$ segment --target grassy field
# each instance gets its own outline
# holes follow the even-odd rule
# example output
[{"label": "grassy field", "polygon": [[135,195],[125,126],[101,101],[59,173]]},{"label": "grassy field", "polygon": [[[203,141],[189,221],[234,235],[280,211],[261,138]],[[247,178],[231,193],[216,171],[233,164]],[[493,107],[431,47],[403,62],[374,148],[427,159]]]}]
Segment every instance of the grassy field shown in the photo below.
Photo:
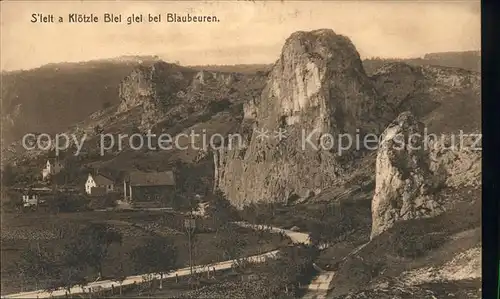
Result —
[{"label": "grassy field", "polygon": [[[178,250],[177,265],[181,268],[189,265],[188,239],[183,230],[183,216],[169,212],[159,212],[129,211],[127,212],[83,212],[52,214],[40,212],[33,212],[17,214],[3,213],[2,218],[2,249],[1,253],[2,267],[2,294],[34,289],[35,285],[27,283],[23,286],[15,267],[16,262],[20,260],[21,253],[28,247],[46,249],[59,249],[69,241],[65,232],[74,230],[88,223],[106,223],[122,234],[123,238],[122,244],[112,245],[103,265],[103,277],[110,278],[115,274],[117,265],[123,264],[123,271],[125,275],[139,274],[132,263],[127,260],[127,254],[150,238],[161,238],[167,236],[173,241]],[[197,224],[200,230],[195,234],[193,250],[193,264],[210,264],[224,259],[216,245],[217,233],[213,228],[211,220],[200,220]],[[251,255],[275,249],[289,243],[289,239],[283,239],[278,235],[268,233],[256,232],[252,230],[234,226],[235,235],[245,239],[246,243],[241,250],[241,256]],[[88,273],[88,281],[96,278],[95,273]]]},{"label": "grassy field", "polygon": [[356,299],[375,298],[379,299],[412,298],[430,299],[439,298],[468,299],[482,299],[480,290],[482,285],[480,279],[475,279],[473,280],[463,280],[434,283],[428,283],[403,289],[404,288],[396,288],[392,287],[388,288],[382,288],[374,290],[363,291],[335,297],[327,297],[333,299]]}]

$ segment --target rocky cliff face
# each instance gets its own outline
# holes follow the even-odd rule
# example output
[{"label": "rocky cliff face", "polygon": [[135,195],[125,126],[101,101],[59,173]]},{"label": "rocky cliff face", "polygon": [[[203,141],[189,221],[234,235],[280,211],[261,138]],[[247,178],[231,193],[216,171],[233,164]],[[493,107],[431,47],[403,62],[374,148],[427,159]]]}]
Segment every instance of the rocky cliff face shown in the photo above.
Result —
[{"label": "rocky cliff face", "polygon": [[424,133],[424,125],[420,122],[408,111],[399,115],[396,120],[389,125],[382,135],[376,160],[376,181],[375,192],[372,202],[372,226],[371,239],[393,226],[396,221],[435,216],[443,211],[442,204],[436,194],[437,189],[443,185],[445,178],[445,173],[438,167],[432,172],[429,146],[422,137]]},{"label": "rocky cliff face", "polygon": [[141,67],[136,69],[121,82],[119,89],[121,102],[116,112],[122,113],[141,108],[141,123],[139,127],[140,131],[146,131],[162,121],[177,122],[182,118],[188,117],[194,114],[212,114],[227,109],[230,105],[246,101],[253,98],[253,93],[262,91],[265,79],[259,75],[245,75],[237,73],[227,73],[212,71],[199,71],[163,62],[158,62],[148,67]]},{"label": "rocky cliff face", "polygon": [[342,170],[337,147],[339,134],[347,133],[353,136],[367,132],[378,132],[381,119],[389,117],[383,102],[379,102],[377,94],[371,82],[364,72],[359,55],[350,40],[329,30],[324,29],[307,32],[296,32],[287,39],[278,60],[271,71],[265,88],[259,100],[245,105],[245,119],[254,121],[250,126],[247,121],[245,125],[253,128],[249,143],[239,148],[227,148],[215,153],[216,180],[215,185],[227,195],[228,199],[238,206],[258,201],[285,201],[292,196],[304,198],[319,192],[337,179]]},{"label": "rocky cliff face", "polygon": [[479,129],[481,125],[480,78],[480,73],[456,68],[450,68],[438,66],[412,66],[405,63],[398,62],[385,65],[378,69],[371,78],[380,96],[384,98],[388,106],[396,115],[405,111],[410,111],[428,126],[428,130],[440,133],[458,132],[459,130],[472,131]]},{"label": "rocky cliff face", "polygon": [[229,86],[234,83],[237,79],[237,74],[233,73],[225,73],[206,71],[201,71],[196,74],[192,83],[193,86],[197,87],[209,85],[216,86],[220,85]]},{"label": "rocky cliff face", "polygon": [[165,112],[175,104],[177,104],[180,97],[179,92],[186,89],[191,80],[190,76],[181,70],[181,68],[175,65],[163,62],[158,62],[150,66],[137,68],[123,80],[119,87],[119,94],[121,102],[117,110],[118,113],[126,112],[138,107],[143,108],[141,122],[139,127],[142,131],[149,129],[160,120],[165,117]]}]

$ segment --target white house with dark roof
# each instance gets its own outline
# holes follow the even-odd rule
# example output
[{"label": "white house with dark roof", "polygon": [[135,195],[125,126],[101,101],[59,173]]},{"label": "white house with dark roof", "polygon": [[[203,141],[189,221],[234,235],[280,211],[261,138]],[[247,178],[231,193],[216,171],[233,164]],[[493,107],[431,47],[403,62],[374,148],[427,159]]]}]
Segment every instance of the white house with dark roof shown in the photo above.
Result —
[{"label": "white house with dark roof", "polygon": [[96,195],[97,193],[100,195],[103,193],[107,193],[115,191],[114,190],[114,181],[111,179],[102,175],[103,174],[98,174],[94,176],[93,175],[89,173],[88,177],[85,184],[85,192],[90,195]]}]

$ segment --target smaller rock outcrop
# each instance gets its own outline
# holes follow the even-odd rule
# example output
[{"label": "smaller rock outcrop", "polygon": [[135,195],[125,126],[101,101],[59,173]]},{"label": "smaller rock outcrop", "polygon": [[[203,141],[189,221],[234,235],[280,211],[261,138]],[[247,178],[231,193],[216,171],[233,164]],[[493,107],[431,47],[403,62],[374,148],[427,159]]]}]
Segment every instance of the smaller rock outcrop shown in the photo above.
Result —
[{"label": "smaller rock outcrop", "polygon": [[244,117],[246,119],[254,120],[257,118],[258,102],[257,104],[258,99],[254,98],[249,101],[244,103],[243,107]]},{"label": "smaller rock outcrop", "polygon": [[224,85],[228,86],[232,84],[236,79],[236,74],[232,73],[215,72],[202,70],[195,75],[192,82],[192,86],[215,85]]},{"label": "smaller rock outcrop", "polygon": [[137,107],[142,107],[143,110],[140,128],[146,130],[163,118],[164,114],[172,105],[177,103],[177,94],[186,88],[190,80],[181,70],[178,66],[164,62],[159,62],[147,67],[142,66],[136,69],[122,81],[119,87],[119,94],[121,101],[117,111],[119,113],[125,112]]},{"label": "smaller rock outcrop", "polygon": [[386,129],[382,135],[376,159],[376,181],[375,192],[372,202],[372,226],[371,239],[393,226],[396,221],[435,216],[443,211],[441,204],[435,195],[435,191],[443,182],[443,178],[432,172],[430,165],[429,151],[423,138],[424,125],[420,122],[409,112],[403,112]]}]

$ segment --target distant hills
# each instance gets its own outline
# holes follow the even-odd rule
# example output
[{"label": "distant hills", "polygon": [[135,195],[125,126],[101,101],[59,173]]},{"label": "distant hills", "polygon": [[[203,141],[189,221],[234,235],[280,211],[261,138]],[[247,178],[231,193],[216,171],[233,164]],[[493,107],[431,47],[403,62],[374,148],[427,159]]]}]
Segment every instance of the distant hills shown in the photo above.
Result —
[{"label": "distant hills", "polygon": [[2,72],[2,86],[1,90],[2,106],[1,118],[4,142],[10,142],[29,132],[42,132],[52,134],[63,130],[76,122],[83,120],[91,114],[105,107],[119,103],[118,87],[122,79],[131,73],[133,69],[140,65],[149,65],[158,59],[149,56],[124,59],[113,59],[99,60],[77,63],[53,63],[35,69],[9,72]]},{"label": "distant hills", "polygon": [[[424,55],[423,58],[410,58],[406,59],[394,58],[380,58],[376,57],[363,60],[363,66],[368,74],[372,74],[377,69],[384,64],[394,62],[403,62],[412,65],[422,66],[425,65],[433,65],[459,68],[479,72],[481,71],[481,51],[467,51],[457,52],[447,52],[429,53]],[[252,73],[259,71],[266,72],[270,70],[273,64],[241,64],[237,65],[205,65],[189,66],[196,69],[203,69],[213,71],[231,72]]]},{"label": "distant hills", "polygon": [[481,55],[480,51],[466,51],[462,52],[447,52],[431,53],[425,54],[423,58],[397,59],[399,58],[374,58],[366,59],[362,62],[367,73],[370,74],[384,64],[391,62],[404,62],[413,65],[421,66],[424,65],[433,65],[459,68],[479,72],[481,71]]},{"label": "distant hills", "polygon": [[272,69],[272,64],[238,64],[236,65],[198,65],[188,66],[188,67],[199,70],[215,71],[224,72],[234,72],[246,74],[259,72],[266,72]]}]

